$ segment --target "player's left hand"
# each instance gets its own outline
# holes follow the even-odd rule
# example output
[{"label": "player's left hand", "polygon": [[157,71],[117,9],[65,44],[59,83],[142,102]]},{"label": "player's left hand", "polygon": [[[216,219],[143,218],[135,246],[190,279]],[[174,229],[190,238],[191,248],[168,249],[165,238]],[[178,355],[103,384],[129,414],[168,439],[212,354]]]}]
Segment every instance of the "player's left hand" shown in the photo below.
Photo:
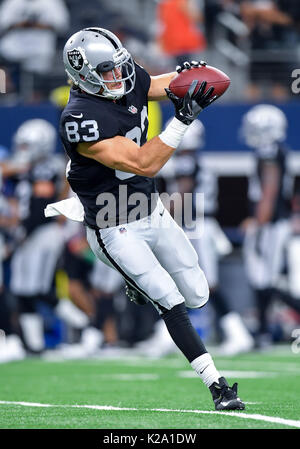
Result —
[{"label": "player's left hand", "polygon": [[176,67],[176,71],[179,73],[184,70],[186,69],[188,70],[195,67],[206,66],[207,64],[206,62],[202,60],[200,61],[194,61],[194,60],[189,62],[187,61],[183,62],[181,65],[177,65]]},{"label": "player's left hand", "polygon": [[206,108],[207,107],[215,101],[218,97],[217,95],[212,96],[214,89],[213,85],[208,89],[206,93],[204,93],[207,83],[206,81],[203,81],[200,86],[200,87],[197,92],[193,97],[194,99],[202,109]]},{"label": "player's left hand", "polygon": [[183,123],[189,125],[196,119],[199,114],[203,109],[211,104],[218,97],[216,96],[211,98],[214,88],[212,85],[205,94],[204,92],[207,84],[206,80],[202,82],[196,94],[194,93],[197,87],[198,82],[197,80],[193,80],[188,91],[183,98],[177,97],[169,88],[165,88],[168,98],[172,101],[175,107],[175,117]]}]

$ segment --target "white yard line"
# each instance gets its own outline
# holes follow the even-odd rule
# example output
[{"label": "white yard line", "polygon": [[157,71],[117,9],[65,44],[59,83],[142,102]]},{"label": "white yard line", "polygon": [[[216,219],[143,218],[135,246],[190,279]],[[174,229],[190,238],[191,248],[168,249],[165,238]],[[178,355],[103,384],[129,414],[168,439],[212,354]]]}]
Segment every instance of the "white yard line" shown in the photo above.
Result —
[{"label": "white yard line", "polygon": [[47,404],[26,402],[6,401],[0,401],[0,405],[18,405],[32,407],[61,407],[78,408],[82,408],[106,411],[136,411],[157,412],[180,413],[203,414],[220,415],[227,416],[231,416],[235,418],[256,420],[273,423],[284,425],[292,427],[300,428],[300,419],[299,421],[257,414],[249,414],[242,412],[233,412],[215,411],[193,410],[167,409],[161,408],[162,409],[136,408],[130,408],[110,406],[88,405],[61,405]]},{"label": "white yard line", "polygon": [[101,378],[102,379],[110,380],[127,381],[138,381],[136,380],[142,381],[146,381],[157,380],[161,377],[159,375],[151,373],[134,373],[136,374],[128,373],[122,373],[118,374],[101,374],[97,376]]},{"label": "white yard line", "polygon": [[295,363],[284,362],[284,360],[276,362],[272,362],[263,360],[248,361],[250,360],[233,360],[231,359],[227,361],[223,359],[217,361],[217,365],[219,370],[221,370],[223,366],[225,370],[228,367],[232,368],[236,366],[244,369],[251,368],[255,367],[266,371],[271,370],[277,371],[280,366],[281,369],[281,374],[286,374],[287,372],[300,374],[300,365]]},{"label": "white yard line", "polygon": [[183,359],[172,359],[136,357],[129,357],[117,356],[114,358],[106,358],[98,357],[82,359],[66,359],[61,356],[49,355],[43,357],[43,361],[49,363],[59,363],[76,364],[77,367],[80,362],[83,365],[95,365],[109,363],[125,366],[153,366],[153,363],[157,367],[183,368],[187,366],[187,361]]},{"label": "white yard line", "polygon": [[[76,364],[81,363],[84,365],[93,365],[109,363],[125,366],[125,365],[132,366],[152,366],[153,364],[158,367],[180,368],[184,369],[187,365],[186,360],[182,358],[148,358],[137,356],[116,356],[115,358],[111,357],[97,357],[86,359],[70,359],[66,360],[62,357],[56,358],[52,356],[43,357],[43,361],[50,363],[58,362],[59,363]],[[218,370],[227,369],[231,369],[236,366],[239,369],[250,369],[257,365],[262,371],[278,371],[279,364],[282,364],[282,369],[281,374],[291,373],[300,374],[300,368],[299,363],[285,362],[284,359],[279,362],[274,362],[263,360],[249,360],[226,358],[219,357],[217,361]]]},{"label": "white yard line", "polygon": [[[247,378],[245,379],[257,378],[276,377],[280,375],[281,373],[272,372],[254,371],[237,371],[229,370],[231,371],[220,370],[220,374],[225,377],[227,377],[232,379]],[[183,378],[195,378],[199,379],[199,377],[196,372],[189,370],[185,370],[183,371],[179,371],[177,372],[177,376]]]}]

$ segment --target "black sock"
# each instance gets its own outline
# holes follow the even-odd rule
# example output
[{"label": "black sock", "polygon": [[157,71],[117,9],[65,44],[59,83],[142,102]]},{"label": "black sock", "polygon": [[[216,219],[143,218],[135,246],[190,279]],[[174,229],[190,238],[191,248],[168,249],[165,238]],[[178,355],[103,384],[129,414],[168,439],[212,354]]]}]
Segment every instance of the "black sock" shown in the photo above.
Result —
[{"label": "black sock", "polygon": [[207,351],[200,337],[192,325],[190,320],[184,303],[174,306],[172,309],[165,312],[161,315],[174,342],[177,346],[182,352],[188,360],[190,362],[191,362],[198,357],[207,352]]},{"label": "black sock", "polygon": [[269,333],[268,320],[268,309],[270,304],[272,300],[272,290],[269,288],[266,289],[256,290],[256,305],[258,310],[259,326],[259,334]]},{"label": "black sock", "polygon": [[218,319],[219,319],[227,314],[231,311],[229,307],[226,299],[224,295],[217,289],[216,289],[211,292],[210,297],[210,303],[214,308]]},{"label": "black sock", "polygon": [[19,312],[20,314],[29,313],[37,313],[37,307],[38,297],[33,295],[34,296],[22,296],[20,295],[17,297],[18,301],[18,306]]},{"label": "black sock", "polygon": [[277,298],[278,298],[287,305],[292,308],[299,313],[300,313],[300,300],[291,296],[289,293],[278,289],[274,289],[274,295],[275,293]]},{"label": "black sock", "polygon": [[103,295],[97,298],[96,301],[96,316],[94,322],[95,327],[101,330],[104,324],[104,323],[107,319],[115,316],[114,299],[114,295],[112,294],[108,294],[104,295],[103,293]]},{"label": "black sock", "polygon": [[10,311],[8,307],[6,298],[5,293],[1,292],[0,293],[0,330],[4,331],[6,335],[8,335],[12,333]]}]

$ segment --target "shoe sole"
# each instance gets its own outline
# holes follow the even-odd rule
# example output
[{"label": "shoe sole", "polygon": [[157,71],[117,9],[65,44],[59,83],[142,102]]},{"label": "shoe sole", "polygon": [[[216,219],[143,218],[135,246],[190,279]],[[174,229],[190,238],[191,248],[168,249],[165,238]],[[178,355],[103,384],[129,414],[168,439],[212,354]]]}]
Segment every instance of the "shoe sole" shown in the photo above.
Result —
[{"label": "shoe sole", "polygon": [[216,405],[215,409],[219,411],[224,410],[243,410],[245,409],[245,405],[241,402],[237,400],[231,400],[233,401],[230,401],[225,405],[220,404]]}]

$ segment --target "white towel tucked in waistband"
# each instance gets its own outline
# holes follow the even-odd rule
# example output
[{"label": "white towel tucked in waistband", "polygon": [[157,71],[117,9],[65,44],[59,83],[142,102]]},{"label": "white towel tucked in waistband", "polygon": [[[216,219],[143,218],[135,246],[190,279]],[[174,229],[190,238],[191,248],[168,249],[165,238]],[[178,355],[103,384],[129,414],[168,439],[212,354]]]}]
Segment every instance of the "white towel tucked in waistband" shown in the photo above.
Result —
[{"label": "white towel tucked in waistband", "polygon": [[84,218],[84,209],[81,202],[77,196],[60,201],[46,205],[48,206],[44,210],[45,217],[51,217],[59,215],[63,215],[67,218],[79,222],[83,222]]}]

